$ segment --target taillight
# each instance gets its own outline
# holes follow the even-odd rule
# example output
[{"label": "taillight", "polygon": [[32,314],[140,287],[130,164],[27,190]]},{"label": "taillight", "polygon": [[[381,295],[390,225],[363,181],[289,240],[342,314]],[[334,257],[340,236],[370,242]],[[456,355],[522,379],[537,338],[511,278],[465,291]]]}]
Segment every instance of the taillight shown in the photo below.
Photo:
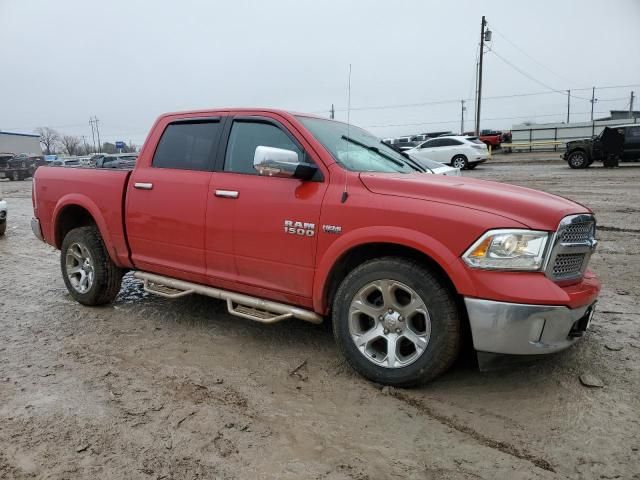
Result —
[{"label": "taillight", "polygon": [[32,202],[34,210],[35,213],[36,205],[36,183],[35,172],[34,175],[32,179]]}]

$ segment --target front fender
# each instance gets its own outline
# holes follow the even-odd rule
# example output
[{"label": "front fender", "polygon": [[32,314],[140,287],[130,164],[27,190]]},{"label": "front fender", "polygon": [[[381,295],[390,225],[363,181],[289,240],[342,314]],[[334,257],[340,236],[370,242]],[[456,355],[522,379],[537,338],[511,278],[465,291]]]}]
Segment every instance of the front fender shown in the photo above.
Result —
[{"label": "front fender", "polygon": [[333,242],[321,256],[315,275],[313,289],[313,305],[316,312],[323,313],[327,311],[329,299],[326,298],[329,277],[334,266],[352,249],[368,244],[374,244],[385,243],[398,245],[414,249],[428,256],[442,268],[454,285],[458,292],[473,296],[475,292],[475,287],[462,263],[458,257],[445,245],[431,236],[421,232],[401,227],[377,226],[356,229],[344,234]]}]

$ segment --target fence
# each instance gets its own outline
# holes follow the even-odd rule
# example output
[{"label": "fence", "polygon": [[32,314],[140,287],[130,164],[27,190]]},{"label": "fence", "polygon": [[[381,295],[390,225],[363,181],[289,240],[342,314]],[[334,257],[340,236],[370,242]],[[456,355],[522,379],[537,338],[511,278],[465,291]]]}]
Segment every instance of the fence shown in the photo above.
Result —
[{"label": "fence", "polygon": [[638,118],[630,118],[632,119],[600,120],[592,122],[546,124],[534,125],[515,125],[512,129],[512,139],[511,143],[506,143],[501,146],[512,151],[519,150],[538,151],[551,150],[556,151],[558,147],[563,148],[565,143],[572,140],[583,138],[589,138],[600,133],[607,126],[614,126],[625,125],[638,122]]}]

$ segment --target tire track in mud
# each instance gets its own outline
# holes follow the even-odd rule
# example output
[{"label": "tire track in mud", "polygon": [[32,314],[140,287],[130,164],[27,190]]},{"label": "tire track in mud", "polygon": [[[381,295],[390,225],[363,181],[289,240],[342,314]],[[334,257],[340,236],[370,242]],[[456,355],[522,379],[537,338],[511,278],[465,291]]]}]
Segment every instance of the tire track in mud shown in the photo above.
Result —
[{"label": "tire track in mud", "polygon": [[469,436],[483,445],[519,459],[527,461],[539,468],[553,473],[557,473],[553,466],[549,461],[543,458],[532,454],[526,450],[518,448],[510,443],[493,439],[479,432],[467,425],[454,418],[435,411],[433,408],[427,405],[422,401],[402,391],[395,389],[390,389],[389,394],[395,398],[414,408],[419,412],[459,432]]},{"label": "tire track in mud", "polygon": [[627,228],[623,228],[611,226],[601,225],[596,226],[598,232],[599,231],[608,231],[612,232],[633,233],[640,233],[640,229]]}]

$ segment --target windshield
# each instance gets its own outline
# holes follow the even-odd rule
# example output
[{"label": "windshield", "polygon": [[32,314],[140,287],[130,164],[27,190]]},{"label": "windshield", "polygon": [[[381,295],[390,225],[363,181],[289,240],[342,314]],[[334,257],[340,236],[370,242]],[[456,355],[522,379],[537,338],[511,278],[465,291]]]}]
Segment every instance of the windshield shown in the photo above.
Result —
[{"label": "windshield", "polygon": [[360,128],[335,121],[309,117],[299,116],[298,118],[314,136],[331,154],[338,164],[351,171],[364,172],[390,172],[411,173],[424,170],[407,157],[399,153],[384,143],[380,139]]}]

